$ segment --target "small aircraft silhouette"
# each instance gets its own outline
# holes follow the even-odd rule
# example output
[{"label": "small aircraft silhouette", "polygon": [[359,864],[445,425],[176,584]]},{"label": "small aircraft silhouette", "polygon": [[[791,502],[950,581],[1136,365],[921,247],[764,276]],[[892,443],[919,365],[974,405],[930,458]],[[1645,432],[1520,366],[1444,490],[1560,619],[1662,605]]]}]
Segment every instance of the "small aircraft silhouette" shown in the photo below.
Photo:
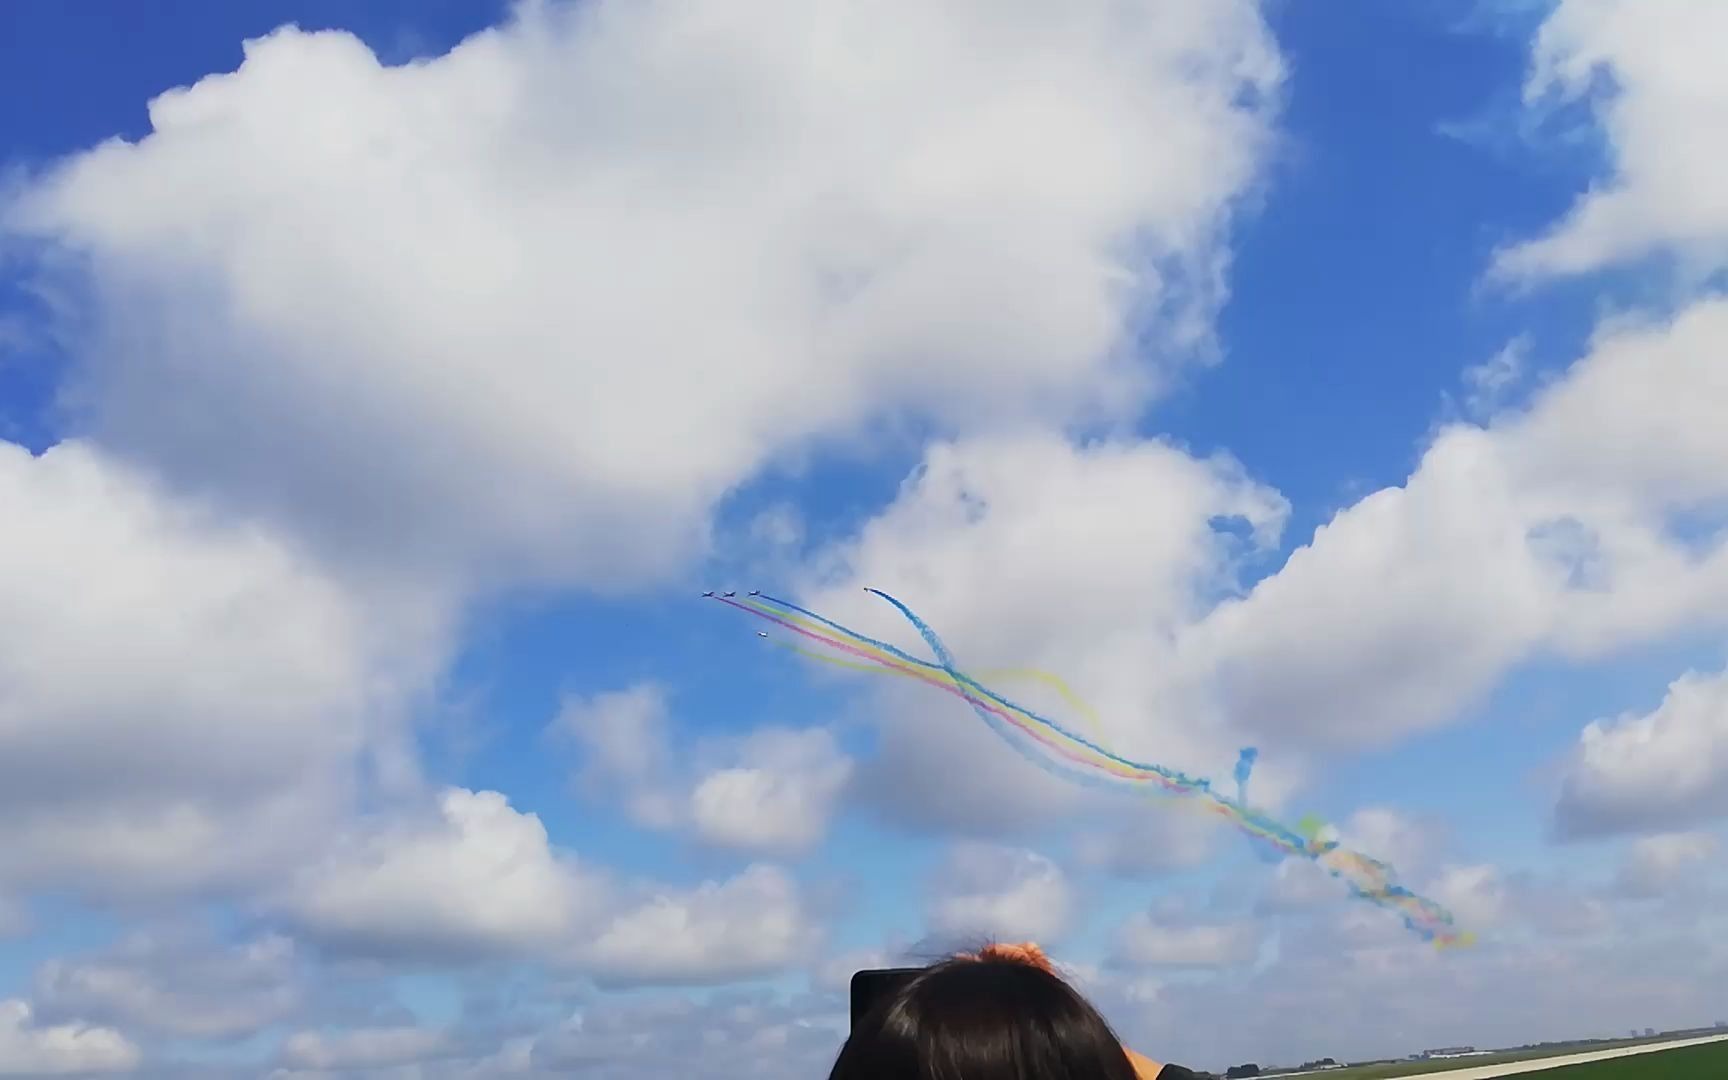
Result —
[{"label": "small aircraft silhouette", "polygon": [[747,594],[752,597],[757,597],[761,595],[760,590],[752,590]]},{"label": "small aircraft silhouette", "polygon": [[716,591],[710,590],[703,593],[702,596],[705,598],[714,598],[716,595]]},{"label": "small aircraft silhouette", "polygon": [[757,634],[758,638],[767,639],[768,635],[764,632],[758,631]]},{"label": "small aircraft silhouette", "polygon": [[736,596],[736,591],[728,591],[721,594],[726,598],[732,598]]}]

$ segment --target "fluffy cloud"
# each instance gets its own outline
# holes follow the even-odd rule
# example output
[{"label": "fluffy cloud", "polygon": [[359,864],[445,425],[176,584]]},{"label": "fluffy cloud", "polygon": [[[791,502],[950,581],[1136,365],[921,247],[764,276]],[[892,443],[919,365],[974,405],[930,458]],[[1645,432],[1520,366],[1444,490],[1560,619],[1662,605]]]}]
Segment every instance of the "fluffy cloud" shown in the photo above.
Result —
[{"label": "fluffy cloud", "polygon": [[1428,894],[1452,912],[1460,925],[1480,935],[1501,923],[1508,913],[1509,898],[1507,885],[1499,868],[1489,863],[1445,867],[1427,889]]},{"label": "fluffy cloud", "polygon": [[336,839],[328,858],[301,871],[271,903],[297,930],[337,950],[361,955],[453,961],[535,957],[565,968],[583,970],[610,984],[715,981],[768,973],[796,964],[818,940],[820,932],[793,878],[773,866],[756,865],[725,881],[702,883],[688,889],[632,885],[552,847],[537,816],[516,810],[497,793],[450,789],[441,794],[436,819],[387,821]]},{"label": "fluffy cloud", "polygon": [[1214,658],[1221,695],[1231,715],[1285,741],[1299,735],[1349,741],[1388,741],[1449,720],[1459,705],[1485,690],[1546,626],[1551,585],[1527,547],[1522,510],[1481,432],[1460,428],[1441,437],[1405,487],[1381,490],[1341,512],[1244,600],[1227,602],[1194,633],[1195,643]]},{"label": "fluffy cloud", "polygon": [[[47,241],[47,264],[79,299],[66,413],[81,436],[38,458],[0,446],[0,504],[24,509],[0,538],[0,802],[12,830],[0,856],[0,886],[12,891],[71,882],[112,893],[263,895],[261,910],[333,951],[446,959],[552,951],[613,981],[759,974],[803,953],[815,934],[792,881],[771,867],[643,898],[554,851],[539,823],[488,792],[446,791],[433,807],[358,789],[361,776],[414,773],[399,714],[439,666],[447,617],[476,586],[544,577],[620,588],[673,570],[702,547],[715,502],[798,446],[904,418],[960,430],[1133,415],[1168,370],[1137,347],[1154,340],[1172,363],[1198,345],[1221,298],[1229,209],[1258,173],[1281,69],[1256,5],[1249,1],[1038,8],[810,5],[766,0],[744,7],[524,4],[515,20],[440,57],[387,69],[351,36],[284,30],[247,46],[243,67],[154,100],[148,138],[109,142],[33,178],[0,209],[0,230]],[[824,731],[769,731],[719,749],[675,791],[670,818],[718,844],[781,853],[813,843],[852,768]],[[80,999],[139,1023],[193,991],[151,981],[124,955],[65,962],[43,976],[67,1009]],[[642,743],[588,748],[617,774],[652,740],[658,702],[635,699]],[[235,1015],[183,1022],[243,1028]]]},{"label": "fluffy cloud", "polygon": [[7,844],[0,846],[0,884],[77,885],[112,895],[244,885],[304,853],[349,801],[354,765],[396,746],[396,711],[438,654],[438,618],[410,597],[350,588],[326,575],[278,536],[225,518],[207,505],[170,496],[149,478],[87,443],[72,441],[37,456],[0,442],[0,502],[8,511],[0,537],[0,805],[8,824]]},{"label": "fluffy cloud", "polygon": [[350,1029],[332,1032],[306,1031],[293,1033],[282,1042],[280,1056],[285,1066],[291,1069],[327,1070],[372,1068],[421,1062],[451,1055],[454,1049],[449,1034],[440,1030],[410,1027]]},{"label": "fluffy cloud", "polygon": [[1422,871],[1437,851],[1440,841],[1433,828],[1393,808],[1384,806],[1368,806],[1353,812],[1336,830],[1336,839],[1344,846],[1371,856],[1409,873]]},{"label": "fluffy cloud", "polygon": [[627,816],[639,824],[657,828],[670,828],[688,816],[683,795],[674,784],[669,733],[670,719],[667,691],[656,683],[641,683],[624,689],[583,696],[567,696],[550,728],[554,735],[572,740],[581,752],[581,765],[576,782],[590,795],[620,802]]},{"label": "fluffy cloud", "polygon": [[[1238,745],[1195,692],[1174,635],[1234,587],[1241,557],[1264,549],[1276,536],[1288,509],[1276,493],[1254,483],[1227,457],[1201,459],[1163,442],[1122,440],[1076,445],[1054,435],[1021,435],[934,444],[889,508],[814,559],[804,594],[816,609],[925,656],[923,643],[890,608],[858,591],[864,584],[906,596],[954,649],[961,664],[1021,701],[1057,710],[1123,752],[1227,775]],[[1020,759],[960,706],[925,689],[886,686],[877,758],[861,767],[860,786],[891,814],[986,831],[1022,826],[1081,805],[1076,789]],[[1084,693],[1091,715],[1062,698],[1045,681],[1020,674],[1032,667],[1054,673]],[[1257,778],[1267,795],[1278,792],[1279,765]]]},{"label": "fluffy cloud", "polygon": [[[994,437],[935,444],[889,508],[816,558],[801,596],[844,621],[921,651],[922,643],[856,587],[873,584],[910,597],[971,669],[1044,667],[1087,691],[1112,746],[1218,777],[1237,746],[1253,741],[1268,750],[1256,792],[1270,806],[1299,778],[1304,751],[1389,744],[1452,722],[1516,665],[1540,654],[1585,661],[1631,645],[1720,627],[1728,620],[1728,547],[1718,511],[1727,497],[1728,387],[1718,358],[1728,345],[1728,302],[1706,298],[1663,320],[1605,321],[1581,358],[1519,408],[1497,408],[1483,421],[1442,427],[1405,484],[1375,492],[1339,513],[1245,596],[1233,595],[1247,556],[1264,552],[1283,521],[1283,502],[1224,462],[1204,461],[1155,442],[1075,446],[1056,438]],[[861,767],[860,789],[892,815],[972,830],[1012,830],[1085,806],[1085,797],[1008,753],[988,730],[910,688],[885,689],[879,757]],[[1049,703],[1038,685],[1022,682],[1004,688]],[[1018,795],[1007,811],[998,796],[1008,786]]]},{"label": "fluffy cloud", "polygon": [[1227,601],[1188,636],[1188,652],[1212,672],[1229,714],[1272,738],[1352,744],[1387,742],[1448,722],[1514,664],[1541,651],[1582,659],[1672,633],[1722,625],[1728,599],[1728,543],[1710,515],[1728,494],[1728,429],[1714,419],[1728,404],[1719,356],[1728,342],[1728,301],[1698,301],[1666,324],[1604,325],[1585,356],[1520,412],[1499,414],[1487,427],[1457,424],[1440,432],[1405,485],[1376,492],[1341,512],[1243,600]]},{"label": "fluffy cloud", "polygon": [[819,942],[819,932],[804,904],[797,885],[783,870],[756,864],[729,881],[705,884],[690,892],[653,895],[612,917],[593,931],[592,940],[582,947],[583,963],[601,981],[613,984],[652,982],[718,982],[773,973],[806,958]]},{"label": "fluffy cloud", "polygon": [[853,762],[826,729],[761,728],[743,737],[701,740],[694,755],[696,765],[686,768],[672,751],[670,712],[665,688],[647,682],[621,690],[566,699],[551,727],[556,734],[571,737],[582,750],[578,782],[591,793],[617,801],[635,823],[659,829],[686,828],[714,846],[752,853],[788,855],[807,851],[823,838],[831,817],[852,776]]},{"label": "fluffy cloud", "polygon": [[935,876],[928,912],[928,924],[936,934],[970,944],[966,939],[1057,941],[1069,931],[1076,902],[1075,892],[1061,868],[1045,856],[1029,851],[979,843],[955,844]]},{"label": "fluffy cloud", "polygon": [[[388,766],[398,748],[395,710],[420,685],[438,651],[437,621],[408,597],[354,589],[322,572],[276,533],[231,521],[206,504],[174,496],[87,443],[67,442],[37,458],[13,446],[0,447],[0,498],[14,514],[0,537],[0,718],[7,733],[0,798],[10,817],[0,876],[21,889],[69,884],[124,898],[215,887],[339,952],[452,961],[539,953],[614,981],[715,980],[797,964],[817,932],[789,878],[762,867],[728,881],[645,897],[554,850],[537,818],[517,812],[497,793],[448,790],[426,814],[415,813],[417,788],[383,788],[377,817],[354,821],[356,765]],[[304,1004],[293,948],[275,937],[232,949],[145,933],[100,956],[49,961],[38,974],[39,1007],[50,1026],[20,1028],[17,1038],[113,1047],[104,1030],[54,1026],[62,1018],[191,1038],[239,1037],[290,1015]],[[757,795],[784,810],[797,801],[814,815],[831,798],[838,754],[818,737],[787,733],[747,743],[729,765],[785,772]],[[735,804],[708,805],[717,829],[737,820]],[[783,828],[763,844],[803,842]],[[826,814],[797,823],[807,834]]]},{"label": "fluffy cloud", "polygon": [[[1632,910],[1612,934],[1603,932],[1601,901],[1591,899],[1595,926],[1580,926],[1580,890],[1491,867],[1442,871],[1456,896],[1501,897],[1498,930],[1478,948],[1439,952],[1408,934],[1395,918],[1367,904],[1329,904],[1308,915],[1287,914],[1268,935],[1224,915],[1163,908],[1134,921],[1135,930],[1153,929],[1141,943],[1172,969],[1142,967],[1119,956],[1104,968],[1075,963],[1058,948],[1053,954],[1131,1045],[1161,1058],[1214,1069],[1245,1060],[1287,1061],[1326,1055],[1357,1060],[1461,1041],[1490,1046],[1622,1029],[1626,1011],[1710,1022],[1709,1005],[1728,973],[1728,952],[1707,946],[1725,927],[1720,909],[1695,909],[1683,923]],[[574,1073],[609,1080],[654,1076],[725,1077],[745,1055],[775,1080],[822,1075],[845,1033],[844,978],[833,978],[823,994],[717,991],[697,995],[652,993],[606,996],[578,1003],[548,1023],[519,1025],[506,1037],[459,1034],[463,1057],[419,1064],[410,1075],[426,1080],[475,1080],[515,1074],[545,1080]],[[1218,1016],[1246,1014],[1262,1018],[1251,1031],[1216,1023]],[[861,953],[835,973],[888,959],[883,953]],[[1590,976],[1614,970],[1612,984]]]},{"label": "fluffy cloud", "polygon": [[794,730],[766,729],[748,735],[739,748],[739,764],[710,771],[698,781],[689,799],[697,833],[717,844],[749,851],[792,853],[808,850],[823,838],[830,817],[854,770],[851,758],[840,751],[831,733],[820,729]]},{"label": "fluffy cloud", "polygon": [[1716,835],[1700,832],[1660,834],[1638,838],[1631,844],[1618,875],[1618,887],[1627,895],[1646,897],[1659,896],[1700,880],[1702,869],[1713,864],[1720,850],[1720,843]]},{"label": "fluffy cloud", "polygon": [[546,831],[536,815],[517,812],[500,793],[449,789],[440,796],[436,820],[392,822],[379,829],[359,829],[333,841],[329,857],[298,872],[276,903],[301,930],[329,943],[362,952],[453,955],[526,954],[566,940],[606,902],[605,883],[549,847]]},{"label": "fluffy cloud", "polygon": [[31,1005],[15,999],[0,1002],[0,1076],[37,1077],[121,1072],[135,1068],[142,1056],[138,1048],[116,1030],[80,1024],[42,1026],[34,1023]]},{"label": "fluffy cloud", "polygon": [[[890,507],[864,525],[855,538],[822,554],[815,567],[826,608],[884,613],[878,602],[839,595],[863,581],[918,597],[919,613],[965,649],[967,666],[1003,664],[1039,653],[1089,654],[1103,634],[1174,630],[1204,611],[1219,592],[1233,587],[1232,558],[1243,550],[1242,531],[1263,545],[1275,539],[1288,508],[1278,494],[1249,480],[1227,456],[1202,459],[1161,441],[1107,440],[1078,445],[1048,433],[933,443]],[[1063,631],[1075,624],[1098,628],[1084,642],[1066,643]],[[895,638],[916,641],[903,626]]]},{"label": "fluffy cloud", "polygon": [[225,948],[198,937],[181,933],[140,933],[130,936],[110,952],[84,959],[49,959],[36,974],[36,1009],[46,1018],[80,1018],[110,1024],[123,1030],[144,1030],[189,1038],[225,1038],[252,1034],[288,1016],[305,1004],[302,965],[289,939],[275,935]]},{"label": "fluffy cloud", "polygon": [[584,1005],[555,1029],[532,1036],[524,1072],[548,1078],[576,1074],[601,1080],[628,1080],[641,1076],[676,1076],[718,1080],[737,1075],[740,1061],[750,1061],[752,1073],[768,1080],[800,1080],[825,1073],[846,1032],[845,1007],[837,1000],[719,992],[701,1003],[686,997],[621,998]]},{"label": "fluffy cloud", "polygon": [[1710,44],[1728,33],[1728,11],[1718,5],[1671,0],[1564,0],[1556,5],[1537,36],[1525,97],[1528,104],[1588,101],[1600,120],[1613,168],[1612,177],[1581,195],[1566,217],[1546,235],[1500,254],[1499,270],[1518,275],[1577,274],[1668,248],[1719,266],[1728,249],[1728,156],[1715,141],[1697,136],[1728,124],[1728,77]]},{"label": "fluffy cloud", "polygon": [[[892,506],[808,568],[801,595],[857,624],[893,614],[854,606],[860,582],[913,597],[974,668],[1044,666],[1086,690],[1113,745],[1218,776],[1250,734],[1295,748],[1396,739],[1441,723],[1536,651],[1583,657],[1720,620],[1728,605],[1728,555],[1720,534],[1728,304],[1700,303],[1668,326],[1609,325],[1576,367],[1524,409],[1505,409],[1516,351],[1473,377],[1478,423],[1442,430],[1409,481],[1347,509],[1247,598],[1234,598],[1282,529],[1284,502],[1229,461],[1125,436],[1081,444],[1016,425],[1133,416],[1222,296],[1223,228],[1259,161],[1278,63],[1250,2],[858,7],[762,0],[746,5],[540,5],[445,57],[386,69],[348,36],[285,31],[250,46],[242,70],[157,99],[147,140],[106,145],[38,179],[0,215],[85,261],[91,321],[70,388],[87,434],[37,459],[0,445],[0,811],[0,898],[66,882],[111,894],[263,891],[263,911],[334,953],[426,961],[537,958],[612,986],[762,977],[811,960],[822,934],[792,876],[760,864],[726,880],[648,887],[620,881],[556,849],[538,820],[492,792],[446,791],[420,815],[403,799],[356,823],[355,766],[398,748],[397,713],[436,665],[446,604],[475,580],[548,577],[620,588],[672,572],[703,546],[715,502],[804,444],[906,418],[961,435],[933,445]],[[1722,954],[1646,932],[1631,946],[1528,942],[1439,961],[1368,905],[1326,905],[1248,985],[1163,995],[1148,978],[1112,981],[1137,1042],[1169,1057],[1234,1012],[1269,1018],[1242,1057],[1322,1037],[1447,1042],[1468,1021],[1522,1040],[1557,1015],[1582,1024],[1685,1006],[1723,985]],[[954,704],[889,709],[879,762],[856,767],[821,728],[713,740],[686,771],[659,772],[673,715],[658,688],[569,701],[559,725],[582,736],[583,781],[639,822],[752,853],[805,851],[855,784],[896,814],[984,831],[1098,805],[1012,756]],[[281,1074],[381,1068],[404,1077],[729,1075],[743,1054],[772,1076],[814,1075],[844,1028],[837,1002],[629,996],[584,1005],[559,1029],[473,1047],[455,1033],[367,1020],[343,1031],[296,1017]],[[1623,5],[1565,0],[1545,29],[1532,88],[1574,93],[1605,67],[1623,84],[1605,110],[1621,173],[1553,234],[1508,258],[1520,273],[1565,272],[1728,231],[1713,150],[1676,133],[1711,129],[1717,104],[1691,100],[1688,63],[1657,69],[1662,34],[1714,41],[1695,11],[1651,27]],[[132,1068],[139,1053],[117,1029],[224,1038],[291,1016],[296,952],[277,939],[200,951],[141,935],[104,954],[45,965],[29,1005],[0,1005],[0,1073]],[[1676,827],[1721,812],[1717,680],[1690,677],[1655,714],[1593,724],[1568,774],[1557,814],[1581,829]],[[1028,851],[964,844],[935,879],[929,921],[943,933],[1060,939],[1077,901],[1060,867]],[[1348,842],[1419,876],[1467,922],[1532,935],[1531,909],[1558,925],[1562,910],[1490,865],[1429,867],[1433,838],[1392,812],[1370,809],[1343,827]],[[1119,963],[1229,970],[1255,960],[1260,937],[1240,922],[1142,913],[1121,929]],[[1185,864],[1205,847],[1172,822],[1170,836],[1104,837],[1082,857],[1125,873]],[[1684,875],[1709,853],[1696,835],[1634,844],[1629,876]],[[748,526],[779,557],[800,545],[802,526],[774,512]],[[1256,801],[1277,802],[1301,768],[1269,753]],[[1316,884],[1290,861],[1277,870],[1287,920]],[[1011,675],[1004,688],[1043,702],[1050,687]],[[1153,323],[1151,361],[1122,347]],[[1605,924],[1591,899],[1578,933]],[[1700,921],[1672,935],[1721,939]]]},{"label": "fluffy cloud", "polygon": [[[810,5],[764,0],[745,7],[537,4],[445,56],[387,69],[350,35],[284,30],[248,45],[242,68],[156,98],[148,138],[105,143],[33,178],[0,208],[0,230],[37,239],[80,303],[66,395],[77,438],[39,458],[0,446],[0,505],[23,508],[0,537],[0,803],[12,830],[0,855],[0,885],[11,891],[70,882],[111,893],[263,895],[262,910],[333,951],[449,959],[552,951],[615,981],[759,974],[802,954],[815,934],[791,880],[771,867],[642,899],[553,850],[541,825],[494,794],[451,790],[420,814],[413,789],[356,823],[360,776],[414,777],[399,714],[439,666],[447,617],[474,587],[541,577],[620,587],[670,572],[702,547],[715,502],[798,446],[903,417],[957,429],[1133,415],[1166,372],[1134,346],[1151,339],[1173,358],[1200,344],[1222,290],[1230,207],[1255,180],[1282,71],[1251,0],[1041,8]],[[797,851],[816,838],[851,769],[825,732],[761,732],[688,777],[673,817],[716,842],[758,851]],[[141,1023],[178,994],[112,957],[54,967],[43,977],[67,1005],[81,997]],[[592,748],[625,770],[630,745]]]},{"label": "fluffy cloud", "polygon": [[1555,814],[1556,828],[1562,836],[1577,837],[1681,827],[1728,814],[1728,675],[1701,676],[1692,672],[1671,683],[1661,704],[1650,713],[1593,721],[1583,731],[1563,777]]},{"label": "fluffy cloud", "polygon": [[1256,900],[1255,911],[1272,914],[1310,909],[1323,903],[1336,902],[1340,894],[1340,885],[1315,862],[1305,859],[1285,859],[1280,862],[1266,881],[1264,892]]},{"label": "fluffy cloud", "polygon": [[75,377],[81,416],[100,440],[194,488],[291,524],[324,550],[391,570],[433,567],[492,579],[549,576],[615,587],[668,571],[702,546],[713,503],[787,449],[907,410],[955,426],[1131,413],[1159,379],[1131,347],[1149,333],[1178,352],[1202,339],[1221,294],[1229,208],[1256,179],[1283,71],[1252,0],[1026,5],[754,1],[746,4],[522,4],[510,24],[472,37],[447,55],[388,68],[351,35],[283,30],[247,44],[242,66],[151,101],[151,134],[136,143],[110,141],[39,176],[3,210],[0,223],[76,258],[91,332]]},{"label": "fluffy cloud", "polygon": [[1260,931],[1251,921],[1205,922],[1173,917],[1167,912],[1139,912],[1129,918],[1117,933],[1113,961],[1118,965],[1132,967],[1217,968],[1243,964],[1253,959],[1259,946]]},{"label": "fluffy cloud", "polygon": [[1098,832],[1085,832],[1076,839],[1075,858],[1083,865],[1098,868],[1128,879],[1155,877],[1195,867],[1216,853],[1226,827],[1215,819],[1187,812],[1193,805],[1153,801],[1145,804],[1145,812],[1131,814],[1126,821],[1116,821]]}]

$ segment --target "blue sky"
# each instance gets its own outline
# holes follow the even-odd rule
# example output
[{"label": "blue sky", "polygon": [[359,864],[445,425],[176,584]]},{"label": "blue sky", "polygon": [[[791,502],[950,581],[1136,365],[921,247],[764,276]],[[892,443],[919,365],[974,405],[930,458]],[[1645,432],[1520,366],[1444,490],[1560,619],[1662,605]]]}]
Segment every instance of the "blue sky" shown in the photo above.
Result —
[{"label": "blue sky", "polygon": [[[1724,17],[1695,5],[1145,2],[989,13],[982,7],[435,3],[8,4],[0,20],[0,507],[0,809],[0,1072],[366,1078],[702,1075],[745,1053],[778,1076],[821,1075],[844,1028],[844,975],[988,936],[1044,940],[1137,1047],[1196,1065],[1375,1054],[1705,1023],[1728,978],[1720,937],[1720,818],[1728,809],[1724,368],[1728,157],[1696,146],[1728,98],[1708,48]],[[1472,949],[1437,953],[1380,910],[1167,808],[1063,786],[996,743],[963,706],[832,673],[762,644],[751,621],[696,599],[702,589],[764,587],[911,645],[858,585],[887,588],[929,617],[970,667],[1057,670],[1095,704],[1124,752],[1224,778],[1240,745],[1263,747],[1255,798],[1288,822],[1314,812],[1479,934]]]}]

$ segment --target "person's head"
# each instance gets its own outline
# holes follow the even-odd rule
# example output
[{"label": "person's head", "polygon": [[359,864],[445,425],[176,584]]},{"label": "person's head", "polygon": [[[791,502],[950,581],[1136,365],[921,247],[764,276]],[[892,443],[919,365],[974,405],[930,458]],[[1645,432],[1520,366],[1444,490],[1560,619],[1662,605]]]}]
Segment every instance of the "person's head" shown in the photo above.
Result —
[{"label": "person's head", "polygon": [[925,969],[882,1001],[858,1022],[839,1054],[828,1080],[1136,1080],[1136,1071],[1108,1023],[1081,995],[1046,967],[1006,950],[986,950],[982,955],[956,957]]}]

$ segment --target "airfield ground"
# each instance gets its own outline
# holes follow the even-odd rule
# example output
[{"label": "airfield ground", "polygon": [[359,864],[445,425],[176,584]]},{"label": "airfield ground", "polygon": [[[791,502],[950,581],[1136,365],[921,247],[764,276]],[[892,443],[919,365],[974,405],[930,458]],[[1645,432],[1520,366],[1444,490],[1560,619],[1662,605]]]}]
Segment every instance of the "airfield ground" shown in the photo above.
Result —
[{"label": "airfield ground", "polygon": [[1532,1080],[1711,1080],[1728,1076],[1728,1042],[1716,1041],[1710,1043],[1690,1046],[1639,1055],[1567,1066],[1532,1074]]},{"label": "airfield ground", "polygon": [[1436,1075],[1442,1080],[1488,1080],[1504,1076],[1527,1075],[1533,1080],[1720,1080],[1728,1077],[1728,1035],[1712,1035],[1699,1038],[1634,1040],[1557,1050],[1553,1047],[1422,1061],[1385,1062],[1299,1074],[1302,1080],[1379,1080]]}]

